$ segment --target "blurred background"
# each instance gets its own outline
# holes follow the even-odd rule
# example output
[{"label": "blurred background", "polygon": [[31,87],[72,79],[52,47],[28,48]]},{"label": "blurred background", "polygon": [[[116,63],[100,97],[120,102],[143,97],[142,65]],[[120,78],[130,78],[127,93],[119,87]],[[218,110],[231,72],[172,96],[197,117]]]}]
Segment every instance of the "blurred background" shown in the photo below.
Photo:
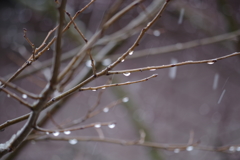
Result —
[{"label": "blurred background", "polygon": [[[240,97],[240,63],[239,55],[216,62],[212,65],[206,64],[188,65],[166,69],[133,73],[129,76],[119,75],[101,77],[86,86],[95,86],[105,84],[109,78],[116,83],[142,79],[156,73],[158,77],[145,82],[124,86],[109,88],[103,91],[100,103],[98,107],[103,108],[112,102],[125,97],[125,102],[113,107],[106,113],[101,113],[81,124],[87,124],[95,122],[101,122],[116,121],[116,127],[112,129],[105,127],[101,127],[105,137],[129,140],[138,140],[140,136],[139,131],[143,130],[146,134],[146,140],[159,143],[170,144],[188,144],[191,135],[193,135],[193,142],[201,145],[214,147],[240,145]],[[146,34],[132,55],[113,70],[119,70],[162,65],[192,60],[202,60],[215,58],[239,51],[240,47],[239,31],[240,15],[240,0],[214,0],[210,1],[196,0],[172,0],[167,7],[162,16]],[[57,141],[45,140],[41,141],[31,140],[24,143],[18,150],[7,156],[3,159],[20,159],[79,160],[120,160],[124,159],[153,160],[164,160],[187,159],[201,160],[205,159],[220,160],[239,160],[240,152],[232,148],[227,153],[203,151],[195,149],[188,151],[163,150],[138,146],[127,146],[97,142],[79,142],[72,144],[67,141]],[[23,36],[23,28],[27,28],[27,36],[37,47],[41,44],[48,32],[56,26],[57,20],[57,15],[56,3],[52,0],[10,0],[0,2],[0,77],[6,79],[16,71],[27,59],[31,55],[32,49]],[[162,0],[146,0],[128,12],[117,21],[105,32],[103,37],[97,43],[92,51],[94,56],[105,55],[97,65],[97,70],[100,71],[111,62],[115,60],[131,46],[144,26],[150,21],[152,16],[161,8]],[[96,92],[91,91],[77,92],[58,105],[54,111],[45,111],[39,119],[39,124],[45,128],[56,128],[55,122],[61,126],[80,118],[95,104],[101,91],[97,90]],[[97,0],[74,20],[88,40],[101,27],[104,20],[116,4],[118,12],[134,0]],[[31,66],[12,82],[31,92],[38,94],[44,88],[50,75],[51,59],[54,49],[54,45],[41,56],[35,65]],[[0,96],[0,124],[30,112],[28,109],[1,91]],[[63,36],[63,55],[67,56],[73,52],[77,53],[78,48],[85,43],[72,25]],[[26,121],[8,127],[0,132],[0,143],[4,143],[23,126]],[[86,5],[90,0],[68,0],[66,9],[72,16]],[[80,76],[84,79],[91,70],[90,62],[87,58],[75,73],[74,77],[66,88]],[[98,132],[93,128],[71,132],[72,136],[98,136]],[[210,44],[202,45],[198,40],[195,47],[187,47],[186,42],[206,38]],[[131,27],[138,19],[141,14],[145,19],[135,26]],[[27,75],[25,73],[42,67],[43,69]],[[68,64],[69,58],[62,63],[62,69]],[[48,62],[49,66],[43,67]],[[70,19],[66,17],[66,23]],[[62,132],[60,136],[66,136]],[[214,39],[218,43],[213,43]],[[26,98],[30,102],[34,101]],[[223,37],[214,37],[219,35]]]}]

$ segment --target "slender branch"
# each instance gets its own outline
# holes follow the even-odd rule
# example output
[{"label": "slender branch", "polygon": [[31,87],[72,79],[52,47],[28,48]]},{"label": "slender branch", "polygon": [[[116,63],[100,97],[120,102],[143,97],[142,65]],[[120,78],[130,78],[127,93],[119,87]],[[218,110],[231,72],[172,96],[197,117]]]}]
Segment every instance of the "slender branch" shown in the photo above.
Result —
[{"label": "slender branch", "polygon": [[24,37],[29,44],[31,45],[32,49],[32,56],[34,60],[35,58],[35,46],[30,40],[27,36],[27,29],[24,28],[23,30],[24,32]]},{"label": "slender branch", "polygon": [[88,41],[85,37],[81,31],[77,26],[70,14],[69,12],[65,11],[69,18],[72,23],[73,23],[74,27],[82,38],[83,38],[83,39],[87,44]]},{"label": "slender branch", "polygon": [[[55,42],[56,38],[57,37],[54,37],[43,50],[39,52],[35,58],[32,57],[34,56],[30,56],[30,57],[26,62],[26,64],[22,64],[24,65],[14,73],[7,81],[8,82],[12,81],[14,79],[29,65],[35,60],[39,58],[45,51],[49,49],[51,45]],[[95,0],[93,0],[88,4],[83,8],[83,9],[79,11],[74,15],[73,20],[82,12],[92,4]],[[50,31],[44,41],[48,39],[48,38],[52,32],[58,28],[60,26],[56,26],[52,31]],[[65,28],[64,28],[62,32],[64,33],[69,27],[72,23],[73,22],[69,22]],[[45,42],[42,44],[44,45],[42,45],[37,49],[38,51],[44,46]]]},{"label": "slender branch", "polygon": [[1,81],[2,85],[6,86],[5,85],[13,89],[14,89],[22,94],[24,94],[33,99],[39,99],[39,96],[38,96],[27,91],[19,87],[14,84],[9,82],[10,83],[5,82],[4,80],[0,78],[0,83]]},{"label": "slender branch", "polygon": [[61,33],[64,21],[64,12],[67,0],[62,0],[61,4],[59,8],[59,15],[60,13],[59,20],[59,30],[57,36],[56,51],[54,54],[54,58],[52,75],[51,79],[49,83],[45,88],[40,95],[41,98],[33,105],[32,110],[28,119],[28,120],[23,127],[6,142],[2,144],[0,144],[0,158],[9,152],[11,152],[21,145],[22,143],[27,137],[31,132],[33,127],[35,126],[39,115],[43,107],[47,101],[48,100],[48,96],[52,94],[53,93],[57,78],[56,74],[58,74],[58,70],[60,62],[61,52]]},{"label": "slender branch", "polygon": [[[131,84],[143,82],[149,80],[149,79],[157,77],[157,74],[153,74],[152,76],[139,80],[135,81],[131,81],[122,83],[111,84],[105,85],[94,87],[90,87],[80,88],[79,91],[90,90],[96,91],[96,90],[100,89],[104,89],[110,87],[116,86],[129,85]],[[125,72],[125,74],[130,74],[127,72]]]},{"label": "slender branch", "polygon": [[90,141],[94,142],[94,141],[98,142],[102,142],[116,144],[127,146],[140,146],[151,147],[166,150],[173,151],[178,150],[178,152],[183,151],[187,151],[190,146],[192,150],[198,150],[216,152],[218,152],[233,153],[229,151],[230,146],[231,147],[234,147],[236,150],[239,146],[240,148],[240,145],[236,145],[217,147],[208,146],[204,146],[200,145],[197,143],[191,145],[185,144],[164,144],[152,142],[145,141],[143,142],[138,141],[140,140],[135,141],[118,139],[110,138],[93,137],[85,136],[72,136],[62,137],[42,136],[33,136],[28,139],[29,140],[35,140],[39,141],[46,140],[65,141],[68,141],[72,139],[75,139],[79,141]]},{"label": "slender branch", "polygon": [[50,36],[58,27],[57,25],[56,27],[49,31],[47,35],[41,45],[37,48],[36,49],[35,53],[36,51],[36,53],[40,51],[44,46],[45,44],[46,46],[46,42]]},{"label": "slender branch", "polygon": [[[134,52],[134,55],[128,57],[127,59],[137,58],[145,56],[160,54],[172,52],[174,52],[191,48],[203,45],[206,45],[220,42],[235,38],[239,36],[240,36],[240,30],[235,31],[211,37],[201,39],[190,41],[183,43],[179,43],[171,45],[161,47],[153,48],[137,51]],[[110,58],[116,59],[118,57],[114,56]]]},{"label": "slender branch", "polygon": [[1,88],[1,90],[7,94],[9,96],[15,99],[20,102],[20,103],[24,105],[30,109],[32,109],[32,106],[23,100],[15,94],[4,88]]},{"label": "slender branch", "polygon": [[63,30],[63,32],[65,32],[76,18],[77,18],[80,13],[81,13],[86,9],[93,3],[97,0],[91,0],[87,5],[80,10],[76,12],[72,19],[73,20],[69,22]]},{"label": "slender branch", "polygon": [[[104,24],[103,28],[92,36],[92,37],[88,42],[79,52],[69,63],[65,68],[60,74],[58,77],[58,80],[61,80],[64,76],[72,67],[78,60],[80,56],[88,51],[92,46],[101,36],[105,30],[109,27],[117,20],[126,13],[133,8],[143,0],[137,0],[135,1],[116,14],[109,20]],[[96,76],[95,74],[93,79],[97,77]]]},{"label": "slender branch", "polygon": [[[74,26],[74,27],[86,43],[88,42],[88,41],[80,30],[77,26],[73,19],[72,18],[70,14],[71,13],[66,12],[67,16],[68,15]],[[91,54],[91,49],[87,50],[87,52],[88,56],[89,55],[91,62],[92,69],[93,71],[93,75],[96,75],[96,71],[95,64],[94,60]]]},{"label": "slender branch", "polygon": [[85,55],[78,64],[74,64],[76,65],[69,71],[67,78],[62,80],[62,81],[59,85],[59,89],[58,89],[61,93],[64,89],[65,85],[69,84],[68,83],[72,78],[76,69],[84,63],[88,55],[86,53]]},{"label": "slender branch", "polygon": [[102,109],[97,110],[88,114],[82,118],[73,120],[72,123],[65,125],[63,126],[66,127],[70,127],[84,122],[88,119],[93,117],[103,112],[106,112],[106,109],[109,110],[115,106],[122,103],[122,99],[120,100],[118,100],[113,102],[106,106]]},{"label": "slender branch", "polygon": [[0,125],[0,130],[2,130],[11,125],[18,123],[27,119],[30,115],[30,113],[25,115],[24,115],[11,120],[7,120],[7,121]]},{"label": "slender branch", "polygon": [[[91,76],[79,84],[60,95],[51,99],[45,106],[44,108],[46,108],[55,102],[58,101],[63,98],[70,95],[71,94],[76,91],[83,86],[88,83],[95,79],[95,78],[100,76],[105,75],[108,70],[108,68],[106,68],[106,69],[98,73],[96,77],[92,76]],[[128,6],[113,17],[108,21],[113,22],[112,18],[113,19],[119,18],[119,16],[124,14],[125,13],[141,1],[140,0],[135,2],[134,2],[130,5]],[[93,35],[92,41],[96,41],[95,40],[99,33],[95,35],[95,38]],[[27,114],[23,116],[26,119],[31,115],[29,114]],[[88,47],[89,43],[88,41],[88,43],[85,47],[85,51],[87,47]],[[24,119],[21,116],[21,118],[20,120]],[[142,17],[141,19],[141,16],[139,21],[141,21]],[[78,53],[81,55],[82,52]],[[61,77],[62,76],[58,77],[61,78]],[[138,21],[137,23],[139,23]],[[107,23],[109,24],[111,23]],[[84,50],[83,48],[82,50]],[[74,20],[74,17],[73,18]]]},{"label": "slender branch", "polygon": [[162,14],[168,4],[170,0],[169,0],[165,1],[165,2],[160,10],[157,14],[146,26],[147,27],[144,27],[138,37],[134,43],[123,55],[118,58],[115,62],[108,66],[108,70],[110,70],[116,66],[118,64],[123,61],[124,61],[125,58],[134,51],[134,49],[138,46],[140,41],[149,28],[156,22],[159,17],[161,17]]},{"label": "slender branch", "polygon": [[52,133],[57,132],[72,131],[80,130],[88,128],[97,127],[95,128],[100,128],[102,126],[107,126],[113,124],[115,124],[115,122],[102,122],[104,123],[100,122],[96,122],[98,123],[93,123],[86,125],[81,126],[73,128],[57,129],[45,129],[38,127],[33,128],[38,131]]},{"label": "slender branch", "polygon": [[[129,73],[143,71],[148,71],[146,70],[152,71],[158,69],[168,68],[182,65],[197,64],[206,63],[210,63],[210,64],[214,63],[219,60],[220,60],[234,56],[240,55],[240,52],[236,52],[236,53],[231,54],[221,57],[213,59],[206,60],[200,61],[188,61],[175,64],[164,65],[162,66],[157,66],[147,67],[135,69],[126,70],[118,71],[109,71],[108,74],[121,74],[129,72]],[[78,85],[67,91],[49,101],[45,107],[49,106],[55,102],[71,94],[86,84],[94,79],[94,77],[92,76],[90,77]],[[26,114],[26,115],[20,117],[9,121],[12,121],[12,123],[9,123],[5,122],[4,124],[0,125],[0,129],[2,129],[8,126],[16,123],[26,119],[28,118],[30,114]],[[102,72],[101,72],[96,75],[99,77]]]},{"label": "slender branch", "polygon": [[240,55],[240,52],[237,52],[224,56],[213,59],[204,60],[196,61],[187,61],[174,64],[171,64],[159,66],[154,66],[139,68],[126,70],[114,71],[109,71],[108,73],[109,75],[114,74],[133,73],[131,72],[140,72],[148,70],[153,71],[157,69],[161,69],[174,67],[178,66],[194,64],[203,64],[201,63],[213,64],[218,61],[224,59],[239,55]]}]

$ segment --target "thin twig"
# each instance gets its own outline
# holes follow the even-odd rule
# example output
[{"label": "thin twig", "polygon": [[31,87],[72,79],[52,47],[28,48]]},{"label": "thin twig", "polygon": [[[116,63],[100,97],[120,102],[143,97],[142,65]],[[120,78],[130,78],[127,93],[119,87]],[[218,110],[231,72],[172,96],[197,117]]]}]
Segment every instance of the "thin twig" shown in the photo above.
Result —
[{"label": "thin twig", "polygon": [[108,66],[108,70],[110,70],[116,66],[118,64],[125,60],[126,57],[133,52],[135,48],[139,45],[140,41],[149,28],[156,22],[158,18],[160,18],[163,12],[168,4],[170,0],[166,0],[162,7],[155,17],[144,27],[138,37],[134,43],[123,55],[118,58],[115,62]]},{"label": "thin twig", "polygon": [[[60,74],[58,77],[58,80],[60,80],[70,71],[72,67],[78,60],[80,56],[88,51],[92,46],[102,35],[105,30],[109,27],[117,20],[122,16],[133,8],[143,0],[136,0],[136,1],[132,3],[116,14],[109,20],[105,23],[100,31],[96,32],[88,42],[79,52],[68,64]],[[94,75],[94,79],[98,76]],[[73,18],[74,20],[74,17]]]},{"label": "thin twig", "polygon": [[7,83],[2,79],[0,77],[0,82],[3,83],[1,84],[5,86],[5,85],[13,89],[14,89],[22,94],[24,94],[33,99],[39,99],[39,96],[38,96],[23,89],[12,83],[11,82]]},{"label": "thin twig", "polygon": [[89,115],[85,116],[82,118],[73,120],[72,123],[65,125],[63,126],[65,127],[69,127],[82,123],[88,119],[89,119],[105,111],[103,110],[107,108],[109,110],[115,106],[122,103],[122,99],[120,100],[118,100],[113,102],[106,106],[102,109],[100,109],[90,113]]},{"label": "thin twig", "polygon": [[52,76],[49,83],[44,89],[40,95],[40,99],[33,105],[32,110],[28,119],[28,120],[24,126],[6,142],[0,145],[0,158],[7,154],[7,153],[12,151],[19,147],[26,138],[31,132],[33,127],[35,126],[42,109],[46,102],[47,102],[48,98],[53,92],[56,84],[57,78],[56,74],[58,74],[58,70],[60,65],[61,49],[61,39],[62,39],[61,35],[64,22],[64,12],[67,0],[62,0],[59,9],[59,15],[60,13],[59,22],[59,26],[57,34],[56,51],[54,54],[54,58]]},{"label": "thin twig", "polygon": [[83,38],[83,39],[87,44],[88,41],[85,37],[81,31],[77,26],[70,14],[69,12],[65,11],[65,12],[68,16],[71,22],[73,23],[74,27],[82,38]]},{"label": "thin twig", "polygon": [[34,61],[35,58],[35,46],[30,40],[27,36],[27,29],[24,28],[23,30],[24,32],[24,37],[29,44],[31,45],[32,49],[32,57]]},{"label": "thin twig", "polygon": [[[76,86],[72,88],[67,91],[66,91],[62,94],[58,96],[53,98],[46,104],[44,108],[46,108],[55,102],[58,101],[63,98],[71,94],[76,91],[83,86],[95,79],[96,77],[92,76],[91,76]],[[137,1],[133,3],[129,6],[124,9],[117,14],[108,21],[109,22],[108,25],[112,23],[109,23],[115,21],[111,19],[118,19],[118,18],[129,10],[141,1],[139,1],[141,0]],[[105,75],[108,70],[108,68],[106,68],[106,69],[102,71],[97,74],[97,77],[100,77],[100,76]],[[28,114],[24,115],[24,118],[27,119],[30,115],[31,114]],[[95,40],[98,35],[97,33],[96,35],[93,39],[92,41],[96,41]],[[85,51],[89,44],[88,42],[88,45],[84,46],[86,47],[85,50],[83,49]],[[18,122],[17,117],[16,120],[13,122]],[[18,120],[20,120],[24,119],[21,117],[22,118]],[[74,20],[74,17],[73,18]]]},{"label": "thin twig", "polygon": [[56,27],[49,31],[47,35],[41,45],[37,48],[36,49],[35,53],[36,51],[36,53],[40,51],[38,50],[41,50],[44,46],[45,44],[46,46],[46,42],[50,36],[58,27],[57,25]]},{"label": "thin twig", "polygon": [[[139,80],[135,81],[131,81],[122,83],[111,84],[105,85],[94,87],[90,87],[80,88],[79,91],[91,90],[95,91],[99,89],[104,89],[110,87],[116,86],[129,85],[131,84],[143,82],[149,80],[149,79],[157,77],[157,74],[153,74],[152,76]],[[124,73],[128,74],[128,72],[126,72]]]},{"label": "thin twig", "polygon": [[97,127],[95,128],[100,128],[102,126],[107,126],[111,124],[115,124],[115,122],[96,122],[98,123],[93,123],[86,125],[81,126],[73,128],[56,129],[45,129],[38,127],[33,128],[38,131],[52,133],[57,132],[72,131],[80,130],[88,128]]},{"label": "thin twig", "polygon": [[121,74],[126,73],[139,72],[146,71],[148,70],[153,71],[157,69],[161,69],[174,67],[178,66],[194,64],[203,64],[201,63],[213,64],[220,60],[228,58],[235,56],[240,55],[240,52],[237,52],[224,56],[212,59],[196,61],[187,61],[174,64],[171,64],[159,66],[152,66],[140,68],[124,70],[116,71],[109,71],[108,73],[109,75],[114,74]]},{"label": "thin twig", "polygon": [[[55,42],[56,38],[57,37],[53,37],[52,39],[44,49],[38,53],[36,57],[33,59],[32,55],[26,62],[26,64],[22,64],[24,65],[14,73],[7,81],[8,82],[12,81],[15,78],[29,65],[35,60],[39,58],[45,51],[49,49],[51,45]],[[79,11],[74,15],[73,20],[82,12],[90,6],[95,0],[93,0],[88,4],[85,7]],[[66,27],[62,30],[63,33],[67,30],[72,23],[73,22],[69,22]],[[60,26],[56,26],[52,31],[50,31],[44,41],[47,40],[50,35],[55,29],[56,27],[56,29]],[[39,50],[44,46],[45,42],[37,49]]]},{"label": "thin twig", "polygon": [[25,106],[29,108],[30,109],[32,109],[32,106],[23,100],[15,94],[4,88],[1,88],[1,90],[7,94],[9,96],[15,99]]},{"label": "thin twig", "polygon": [[[160,47],[147,49],[136,51],[135,51],[133,55],[128,57],[127,59],[139,58],[145,56],[160,54],[174,52],[183,50],[199,46],[211,44],[220,42],[235,38],[239,36],[240,36],[240,30],[238,30],[236,31],[227,33],[211,37],[200,39],[190,41],[183,43],[179,43],[171,45]],[[118,58],[115,56],[110,57],[114,59]]]},{"label": "thin twig", "polygon": [[[35,136],[29,137],[28,141],[29,140],[35,140],[39,141],[46,140],[67,141],[72,140],[70,139],[75,139],[79,141],[103,142],[107,143],[118,144],[128,146],[140,146],[151,147],[166,150],[173,151],[176,149],[179,151],[187,151],[187,148],[190,146],[187,144],[164,144],[152,142],[145,141],[142,143],[138,141],[124,140],[120,139],[108,138],[95,137],[83,136],[77,136],[59,137],[45,136],[47,135],[43,136]],[[198,150],[214,152],[218,152],[233,153],[229,151],[229,148],[232,147],[236,148],[240,147],[240,145],[225,146],[221,147],[203,146],[197,143],[192,145],[191,144],[192,150]]]}]

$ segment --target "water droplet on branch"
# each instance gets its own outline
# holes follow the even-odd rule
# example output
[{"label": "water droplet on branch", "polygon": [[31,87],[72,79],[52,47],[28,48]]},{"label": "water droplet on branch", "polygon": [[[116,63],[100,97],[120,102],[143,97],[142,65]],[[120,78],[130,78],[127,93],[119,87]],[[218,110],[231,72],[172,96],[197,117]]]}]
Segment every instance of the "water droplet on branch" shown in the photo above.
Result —
[{"label": "water droplet on branch", "polygon": [[130,72],[126,72],[122,74],[125,76],[130,76],[131,73]]},{"label": "water droplet on branch", "polygon": [[28,96],[26,94],[22,94],[22,97],[23,99],[27,99]]},{"label": "water droplet on branch", "polygon": [[70,139],[69,142],[71,145],[74,145],[78,143],[78,140],[76,139]]},{"label": "water droplet on branch", "polygon": [[207,62],[207,64],[211,64],[210,65],[215,63],[212,61],[209,62]]},{"label": "water droplet on branch", "polygon": [[114,124],[109,124],[108,127],[112,129],[115,128],[116,125]]},{"label": "water droplet on branch", "polygon": [[233,146],[232,145],[229,149],[230,152],[235,152],[235,147]]},{"label": "water droplet on branch", "polygon": [[130,53],[129,51],[129,55],[133,55],[133,52],[135,51],[131,51]]},{"label": "water droplet on branch", "polygon": [[188,151],[192,151],[193,150],[193,146],[189,146],[185,149]]},{"label": "water droplet on branch", "polygon": [[125,97],[121,100],[125,103],[129,101],[129,98],[127,97]]},{"label": "water droplet on branch", "polygon": [[64,131],[64,134],[68,135],[71,134],[71,131]]},{"label": "water droplet on branch", "polygon": [[101,124],[95,124],[94,127],[96,128],[100,128],[101,126]]},{"label": "water droplet on branch", "polygon": [[58,132],[53,132],[53,136],[57,136],[61,133]]},{"label": "water droplet on branch", "polygon": [[179,153],[180,151],[180,149],[176,148],[175,150],[174,148],[174,153]]},{"label": "water droplet on branch", "polygon": [[103,110],[103,112],[107,113],[109,110],[109,108],[105,107]]}]

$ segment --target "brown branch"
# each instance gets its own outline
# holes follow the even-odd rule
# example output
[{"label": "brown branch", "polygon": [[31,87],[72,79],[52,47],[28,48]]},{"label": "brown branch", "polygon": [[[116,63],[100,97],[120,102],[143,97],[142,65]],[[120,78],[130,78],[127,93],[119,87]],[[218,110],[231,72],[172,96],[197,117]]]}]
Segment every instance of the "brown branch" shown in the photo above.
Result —
[{"label": "brown branch", "polygon": [[37,48],[36,49],[35,53],[39,52],[39,50],[41,50],[44,46],[45,44],[46,46],[46,42],[50,36],[58,27],[57,25],[56,27],[49,31],[47,35],[41,45]]},{"label": "brown branch", "polygon": [[97,127],[95,128],[100,128],[102,126],[107,126],[111,124],[115,124],[115,122],[102,122],[104,123],[100,122],[96,122],[98,123],[93,123],[86,125],[81,126],[73,128],[57,129],[44,129],[39,127],[35,127],[34,129],[41,132],[45,132],[52,133],[57,132],[72,131],[80,130],[88,128]]},{"label": "brown branch", "polygon": [[[44,108],[46,108],[51,105],[55,102],[58,101],[63,98],[71,94],[76,91],[80,88],[93,80],[97,77],[99,77],[103,75],[105,75],[108,70],[108,68],[106,68],[106,69],[98,73],[97,73],[96,77],[92,76],[91,76],[76,86],[72,88],[60,95],[51,99],[45,106]],[[140,0],[135,2],[134,2],[118,13],[108,21],[107,25],[112,24],[109,22],[112,22],[117,18],[125,13],[141,1]],[[98,35],[99,37],[99,31],[94,37],[93,35],[92,41],[95,41],[97,37]],[[89,41],[87,45],[86,44],[84,49],[84,46],[82,50],[86,51],[87,47],[90,45]],[[31,115],[29,114],[24,115],[25,120],[26,119]],[[82,52],[78,53],[81,55]],[[23,119],[21,116],[21,120]],[[61,78],[61,77],[62,76],[58,77]],[[74,17],[73,18],[74,20]]]},{"label": "brown branch", "polygon": [[[65,68],[60,74],[58,77],[58,81],[62,79],[66,74],[67,73],[71,70],[72,66],[77,62],[80,56],[88,51],[92,46],[101,36],[106,29],[110,26],[117,20],[126,13],[133,8],[139,3],[143,0],[136,0],[136,1],[132,3],[116,14],[109,20],[105,23],[101,30],[94,34],[90,40],[88,42],[79,52],[69,63]],[[95,74],[93,79],[95,79],[97,77]],[[73,18],[74,20],[74,17]]]},{"label": "brown branch", "polygon": [[149,28],[156,22],[158,18],[160,18],[167,5],[169,1],[170,0],[165,1],[165,2],[160,10],[154,18],[144,27],[138,37],[134,43],[123,55],[118,58],[115,62],[108,66],[108,70],[110,70],[116,66],[118,64],[125,60],[125,59],[129,54],[129,53],[133,52],[136,47],[138,46],[140,41]]},{"label": "brown branch", "polygon": [[171,64],[159,66],[154,66],[139,68],[126,70],[114,71],[110,71],[108,72],[109,76],[111,74],[121,74],[126,73],[139,72],[146,71],[148,70],[153,71],[157,69],[161,69],[174,67],[178,66],[194,64],[203,64],[201,63],[213,64],[220,60],[228,58],[235,56],[240,55],[240,52],[237,52],[224,56],[212,59],[196,61],[187,61],[174,64]]},{"label": "brown branch", "polygon": [[[137,51],[134,52],[134,55],[128,57],[127,59],[137,58],[145,56],[160,54],[166,53],[179,51],[195,47],[205,45],[216,43],[224,41],[235,38],[239,36],[240,36],[240,30],[235,31],[211,37],[195,40],[190,41],[183,43],[179,43],[171,45],[161,47],[153,48]],[[116,59],[118,57],[114,56],[110,58]]]},{"label": "brown branch", "polygon": [[61,30],[57,32],[56,52],[54,54],[54,58],[52,75],[51,79],[49,83],[45,88],[40,95],[40,99],[33,105],[32,110],[28,119],[28,120],[24,126],[6,142],[4,144],[0,144],[0,158],[9,152],[11,152],[21,145],[22,143],[27,137],[32,130],[32,129],[35,125],[39,115],[43,107],[47,101],[48,100],[48,96],[52,94],[53,93],[57,78],[56,74],[58,74],[58,71],[61,54],[61,38],[62,29],[64,21],[64,12],[66,4],[66,0],[62,0],[59,10],[60,17],[59,18],[59,28],[57,29]]},{"label": "brown branch", "polygon": [[25,106],[29,108],[30,109],[32,109],[32,106],[23,100],[15,94],[4,88],[1,88],[1,90],[9,96],[15,99]]},{"label": "brown branch", "polygon": [[65,12],[68,16],[71,22],[73,23],[74,27],[82,38],[83,38],[83,39],[87,44],[88,41],[85,37],[81,31],[77,26],[70,14],[69,12],[65,11]]},{"label": "brown branch", "polygon": [[9,82],[10,83],[6,83],[3,79],[0,78],[0,83],[1,81],[2,85],[7,86],[13,89],[14,89],[22,94],[24,94],[33,99],[39,99],[39,96],[38,96],[27,91],[19,87],[14,84]]},{"label": "brown branch", "polygon": [[[39,58],[45,51],[49,49],[51,45],[55,42],[56,38],[57,37],[54,37],[43,50],[39,52],[35,58],[32,57],[34,56],[30,56],[30,57],[26,62],[26,64],[22,64],[24,65],[14,73],[7,81],[8,82],[12,81],[15,78],[29,65],[35,60]],[[82,12],[92,4],[95,0],[93,0],[88,4],[85,7],[79,11],[74,15],[73,20]],[[46,41],[52,32],[58,28],[60,26],[56,26],[52,31],[50,31],[44,41]],[[72,23],[73,22],[69,22],[66,27],[62,30],[63,33],[67,30]],[[45,42],[37,49],[38,51],[44,46]]]},{"label": "brown branch", "polygon": [[188,144],[164,144],[152,142],[149,142],[145,141],[142,143],[137,140],[137,141],[126,140],[109,138],[94,137],[82,136],[74,136],[62,137],[42,136],[33,136],[28,139],[29,140],[35,140],[39,141],[46,140],[67,141],[72,140],[70,139],[75,139],[79,141],[90,141],[94,142],[94,141],[98,142],[102,142],[116,144],[127,146],[140,146],[151,147],[166,150],[173,151],[178,150],[178,152],[181,151],[187,151],[190,146],[192,148],[192,150],[198,150],[216,152],[218,152],[233,153],[229,151],[230,146],[231,147],[233,147],[237,149],[240,145],[235,145],[219,147],[205,146],[199,145],[198,143],[192,144],[194,145],[189,146]]},{"label": "brown branch", "polygon": [[65,125],[63,126],[66,127],[70,127],[84,122],[88,119],[93,117],[103,112],[106,112],[103,110],[107,108],[108,110],[121,103],[122,103],[122,99],[120,100],[118,100],[113,102],[106,106],[102,109],[97,110],[88,114],[82,118],[73,120],[72,123]]},{"label": "brown branch", "polygon": [[[143,82],[149,80],[149,79],[157,77],[157,74],[153,74],[152,76],[139,80],[135,81],[131,81],[122,83],[111,84],[105,85],[94,87],[90,87],[80,88],[79,91],[91,90],[95,91],[99,89],[104,89],[110,87],[116,86],[129,85],[131,84]],[[128,74],[128,72],[126,72],[124,73]]]},{"label": "brown branch", "polygon": [[32,57],[34,61],[35,58],[35,46],[30,40],[27,36],[27,29],[24,28],[23,31],[24,33],[24,37],[29,44],[31,45],[32,49]]}]

